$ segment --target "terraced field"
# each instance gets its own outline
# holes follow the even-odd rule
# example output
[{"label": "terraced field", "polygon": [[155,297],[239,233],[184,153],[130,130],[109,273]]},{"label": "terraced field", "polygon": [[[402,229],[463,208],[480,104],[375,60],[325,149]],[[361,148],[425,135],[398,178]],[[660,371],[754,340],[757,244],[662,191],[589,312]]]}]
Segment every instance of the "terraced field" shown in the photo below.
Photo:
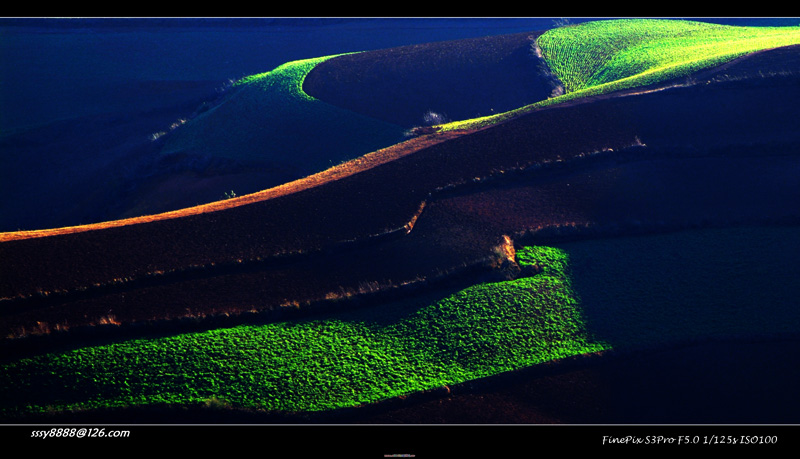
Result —
[{"label": "terraced field", "polygon": [[[297,179],[257,193],[173,212],[85,226],[0,234],[0,324],[3,350],[0,411],[3,419],[242,420],[257,422],[456,422],[455,413],[473,412],[465,422],[581,423],[586,422],[792,422],[792,409],[743,404],[715,414],[703,411],[692,394],[679,416],[667,402],[642,415],[633,402],[619,404],[626,384],[590,386],[597,399],[577,410],[570,403],[569,374],[632,381],[638,373],[625,365],[641,355],[651,356],[679,380],[689,372],[670,359],[694,348],[699,362],[706,349],[727,344],[745,357],[747,344],[773,346],[783,355],[796,351],[800,319],[797,314],[800,196],[797,114],[800,31],[796,28],[743,29],[684,22],[631,20],[591,23],[545,31],[348,54],[295,63],[242,80],[223,100],[165,136],[162,155],[213,155],[247,161],[258,159],[268,144],[284,151],[297,136],[314,145],[297,147],[299,162],[311,166],[320,145],[330,145],[355,157],[326,170],[319,164],[347,159],[329,150]],[[771,373],[730,384],[743,389],[772,381],[773,395],[792,407],[791,389],[799,377],[789,356]],[[429,108],[465,120],[440,126],[414,126],[415,119]],[[421,104],[452,85],[455,96],[438,98],[441,110]],[[465,100],[464,94],[489,87],[486,99]],[[553,94],[553,76],[566,85],[563,97]],[[522,392],[552,395],[512,400]],[[511,96],[526,80],[534,82],[516,97]],[[670,400],[687,387],[673,384]],[[410,129],[413,137],[392,141]],[[614,46],[598,54],[599,43]],[[605,58],[590,62],[584,53]]]}]

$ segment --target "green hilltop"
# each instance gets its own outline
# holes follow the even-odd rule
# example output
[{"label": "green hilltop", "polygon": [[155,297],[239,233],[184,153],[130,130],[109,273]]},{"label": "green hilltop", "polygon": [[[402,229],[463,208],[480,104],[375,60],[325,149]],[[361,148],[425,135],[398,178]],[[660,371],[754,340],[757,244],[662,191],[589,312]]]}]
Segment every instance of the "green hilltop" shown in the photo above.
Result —
[{"label": "green hilltop", "polygon": [[552,74],[562,84],[563,94],[544,101],[501,114],[443,125],[444,129],[470,128],[486,125],[541,107],[579,98],[649,85],[689,76],[694,72],[717,66],[749,53],[767,49],[800,44],[800,27],[748,27],[713,24],[693,21],[658,19],[622,19],[596,21],[550,29],[538,37],[533,51],[542,58]]}]

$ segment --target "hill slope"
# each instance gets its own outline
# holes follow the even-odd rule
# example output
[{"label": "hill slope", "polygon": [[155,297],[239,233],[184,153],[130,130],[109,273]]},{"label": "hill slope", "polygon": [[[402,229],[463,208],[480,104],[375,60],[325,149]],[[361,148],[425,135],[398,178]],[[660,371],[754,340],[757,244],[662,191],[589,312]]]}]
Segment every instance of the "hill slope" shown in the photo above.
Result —
[{"label": "hill slope", "polygon": [[310,71],[302,86],[307,93],[326,102],[409,128],[425,124],[424,115],[430,111],[450,120],[461,120],[503,112],[546,99],[551,91],[550,81],[540,67],[541,61],[532,52],[532,44],[539,32],[526,33],[424,44],[346,55],[322,62]]}]

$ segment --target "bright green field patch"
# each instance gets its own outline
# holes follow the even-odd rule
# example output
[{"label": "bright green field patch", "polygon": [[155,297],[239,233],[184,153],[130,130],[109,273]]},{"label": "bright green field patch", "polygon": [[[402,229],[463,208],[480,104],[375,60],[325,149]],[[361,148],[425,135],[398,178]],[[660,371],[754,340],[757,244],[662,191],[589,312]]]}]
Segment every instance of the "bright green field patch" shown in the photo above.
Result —
[{"label": "bright green field patch", "polygon": [[323,410],[365,403],[491,375],[565,357],[604,349],[604,345],[591,339],[583,327],[580,310],[563,271],[563,255],[553,249],[541,248],[529,251],[528,261],[548,267],[548,271],[531,278],[475,286],[434,301],[403,301],[376,308],[312,320],[230,328],[157,339],[137,340],[24,359],[2,366],[0,408],[7,415],[24,412],[164,403],[184,404],[219,398],[234,406],[272,410]]},{"label": "bright green field patch", "polygon": [[[764,49],[800,43],[800,27],[745,27],[721,25],[690,21],[648,19],[644,20],[616,20],[589,22],[579,26],[551,29],[539,37],[538,44],[547,63],[564,84],[567,92],[574,92],[614,82],[616,87],[643,84],[678,77],[700,69],[712,67],[748,53]],[[622,81],[630,78],[635,79],[623,85]]]},{"label": "bright green field patch", "polygon": [[296,168],[301,175],[319,171],[338,163],[396,143],[404,138],[401,127],[325,103],[306,94],[302,89],[304,78],[318,63],[337,56],[328,56],[286,63],[269,72],[246,77],[236,82],[221,103],[180,126],[169,134],[161,154],[187,153],[195,155],[274,163],[284,167]]},{"label": "bright green field patch", "polygon": [[721,25],[690,21],[651,19],[622,19],[590,22],[577,25],[552,29],[539,36],[537,43],[548,66],[564,85],[566,94],[509,112],[488,117],[444,125],[445,129],[467,128],[487,125],[533,109],[578,98],[648,85],[686,76],[697,71],[714,67],[746,54],[765,49],[800,44],[800,27],[748,27]]}]

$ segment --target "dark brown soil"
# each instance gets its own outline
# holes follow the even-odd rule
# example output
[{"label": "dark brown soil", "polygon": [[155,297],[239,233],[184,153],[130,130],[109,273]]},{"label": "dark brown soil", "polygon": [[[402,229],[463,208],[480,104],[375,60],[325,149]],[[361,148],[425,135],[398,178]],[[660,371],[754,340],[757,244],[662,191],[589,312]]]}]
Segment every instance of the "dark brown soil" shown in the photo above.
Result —
[{"label": "dark brown soil", "polygon": [[360,423],[443,424],[768,424],[797,424],[798,401],[789,395],[800,381],[800,372],[795,364],[800,356],[800,347],[796,341],[773,342],[732,342],[704,344],[631,356],[599,357],[599,361],[542,375],[519,376],[510,381],[503,381],[461,393],[454,387],[448,396],[361,416],[354,415],[349,421]]},{"label": "dark brown soil", "polygon": [[539,62],[532,53],[531,44],[539,32],[526,33],[415,45],[341,56],[322,63],[313,69],[304,81],[304,91],[314,97],[329,103],[406,127],[422,125],[425,112],[431,111],[444,115],[450,120],[460,120],[500,113],[546,99],[552,90],[549,82],[538,66]]}]

